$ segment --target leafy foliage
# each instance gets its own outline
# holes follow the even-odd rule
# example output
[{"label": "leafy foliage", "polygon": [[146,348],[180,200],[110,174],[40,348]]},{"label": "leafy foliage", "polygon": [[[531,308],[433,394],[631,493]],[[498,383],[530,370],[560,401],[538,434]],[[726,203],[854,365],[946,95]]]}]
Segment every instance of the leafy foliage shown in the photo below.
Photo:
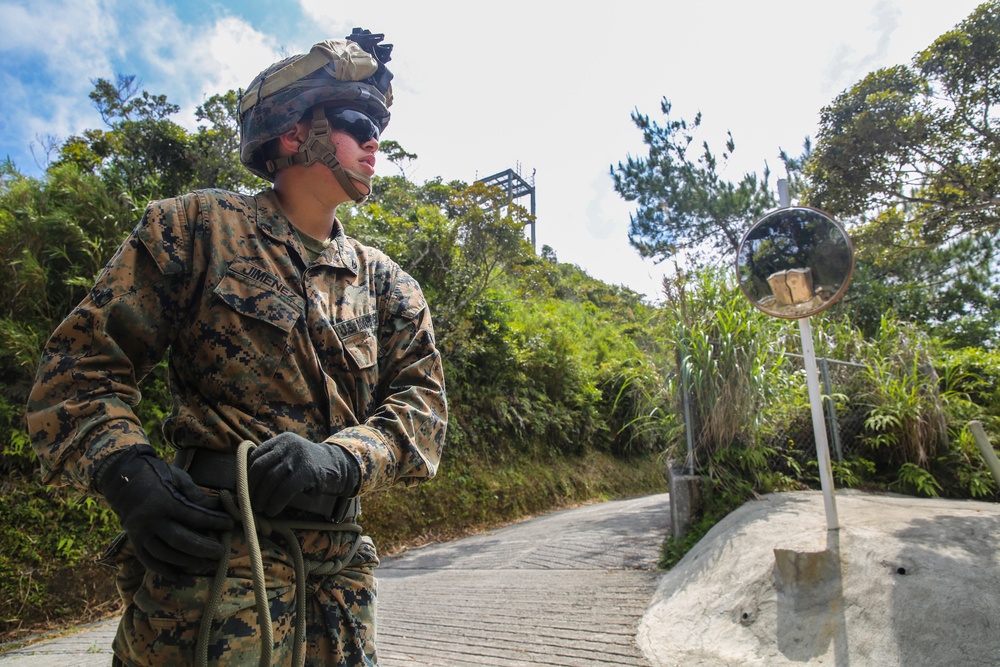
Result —
[{"label": "leafy foliage", "polygon": [[240,133],[237,123],[239,99],[235,91],[230,90],[223,94],[213,95],[196,109],[196,119],[208,123],[199,126],[197,133],[191,138],[189,158],[192,163],[192,177],[188,187],[193,189],[219,187],[246,193],[252,193],[265,188],[269,184],[245,169],[239,160]]},{"label": "leafy foliage", "polygon": [[[631,116],[648,147],[648,156],[638,158],[630,156],[611,170],[616,191],[627,201],[637,201],[638,209],[631,216],[629,240],[642,256],[663,259],[669,258],[683,251],[702,262],[713,255],[724,258],[734,256],[749,222],[775,206],[776,200],[768,185],[770,172],[765,166],[762,178],[754,173],[745,174],[737,183],[724,179],[724,166],[735,150],[735,141],[729,132],[722,154],[715,153],[706,141],[696,141],[703,117],[699,112],[691,122],[671,117],[672,104],[664,97],[660,109],[666,120],[661,124],[636,110]],[[782,154],[787,167],[798,164]]]},{"label": "leafy foliage", "polygon": [[869,410],[865,425],[869,433],[869,442],[873,448],[885,447],[900,465],[927,465],[938,449],[946,446],[946,424],[936,375],[929,363],[929,354],[922,344],[927,342],[923,337],[889,318],[884,317],[879,338],[871,343],[874,353],[867,355],[865,374],[869,389],[863,399],[868,403]]},{"label": "leafy foliage", "polygon": [[[666,377],[680,399],[686,386],[687,406],[677,399],[670,404],[674,424],[684,424],[684,410],[690,415],[694,470],[709,477],[722,494],[737,497],[778,489],[819,484],[805,376],[798,365],[789,363],[789,355],[798,353],[798,336],[789,322],[756,315],[728,277],[707,269],[692,276],[680,275],[671,283],[669,307],[661,313],[663,330],[672,333],[680,362]],[[980,350],[946,352],[916,326],[886,314],[875,337],[866,337],[843,313],[813,317],[817,355],[854,362],[860,368],[840,384],[832,398],[838,414],[861,425],[858,433],[845,435],[844,460],[834,465],[837,482],[845,486],[890,489],[949,497],[981,497],[996,491],[965,425],[978,418],[996,433],[996,397],[991,385],[998,368],[993,354]],[[668,456],[681,463],[688,457],[684,429],[669,429],[665,419],[661,431],[668,434]]]},{"label": "leafy foliage", "polygon": [[373,191],[374,202],[356,210],[346,219],[349,232],[358,239],[381,248],[398,261],[420,282],[434,308],[436,330],[444,337],[458,328],[483,295],[505,276],[533,260],[533,252],[521,232],[529,217],[522,207],[507,204],[505,194],[498,188],[488,189],[481,184],[467,185],[458,181],[446,185],[435,179],[419,187],[402,177],[378,178]]},{"label": "leafy foliage", "polygon": [[784,384],[781,348],[775,344],[781,325],[751,306],[736,287],[732,277],[717,270],[708,269],[692,274],[680,273],[666,284],[668,297],[667,307],[662,313],[664,331],[676,351],[677,365],[672,375],[679,397],[688,396],[688,406],[673,406],[689,412],[696,466],[710,468],[719,452],[735,448],[752,456],[759,444],[758,434],[764,426],[765,408],[779,397]]},{"label": "leafy foliage", "polygon": [[[805,167],[809,183],[806,199],[815,206],[857,221],[853,231],[871,291],[860,303],[873,308],[888,299],[900,315],[932,325],[935,331],[960,346],[995,341],[999,292],[996,270],[997,241],[1000,228],[1000,203],[995,196],[1000,180],[1000,129],[994,107],[1000,93],[1000,3],[993,1],[982,4],[964,21],[914,57],[911,64],[884,68],[871,73],[824,108],[816,147]],[[870,330],[878,325],[878,316],[861,308],[856,312]]]},{"label": "leafy foliage", "polygon": [[3,556],[0,560],[0,590],[4,615],[0,627],[0,635],[5,639],[19,629],[23,619],[28,620],[24,631],[63,617],[91,620],[114,608],[114,586],[110,571],[92,561],[119,529],[117,519],[110,510],[95,501],[66,491],[43,489],[37,485],[14,485],[5,481],[0,499],[0,511],[5,519],[0,524],[0,542],[3,546]]}]

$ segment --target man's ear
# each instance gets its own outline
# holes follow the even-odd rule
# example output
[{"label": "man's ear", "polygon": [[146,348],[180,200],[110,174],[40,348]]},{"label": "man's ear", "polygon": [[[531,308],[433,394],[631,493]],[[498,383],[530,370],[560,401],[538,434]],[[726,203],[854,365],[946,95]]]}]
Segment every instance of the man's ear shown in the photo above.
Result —
[{"label": "man's ear", "polygon": [[298,122],[292,129],[278,137],[283,154],[292,155],[298,152],[299,146],[303,143],[305,135]]}]

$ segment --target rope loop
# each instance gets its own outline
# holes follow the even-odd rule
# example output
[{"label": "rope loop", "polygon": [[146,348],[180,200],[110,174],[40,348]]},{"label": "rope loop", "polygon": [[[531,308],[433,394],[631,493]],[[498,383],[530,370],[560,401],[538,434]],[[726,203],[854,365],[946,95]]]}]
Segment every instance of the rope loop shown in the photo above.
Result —
[{"label": "rope loop", "polygon": [[[266,517],[252,511],[248,485],[248,455],[256,445],[250,441],[244,441],[239,447],[236,459],[237,471],[236,497],[227,489],[220,490],[219,495],[222,506],[237,524],[242,524],[251,563],[251,572],[261,638],[261,652],[258,667],[271,667],[274,643],[273,628],[266,588],[262,553],[258,537],[268,538],[273,535],[282,538],[286,544],[294,566],[296,607],[294,636],[293,667],[303,667],[305,663],[306,628],[305,623],[307,590],[306,585],[308,576],[332,576],[343,570],[355,557],[361,544],[362,527],[355,523],[337,523],[321,521],[286,520]],[[212,624],[221,605],[221,598],[230,563],[232,531],[223,534],[222,539],[225,555],[219,562],[209,593],[198,634],[195,659],[196,667],[207,667],[207,656]],[[356,534],[351,548],[344,558],[331,561],[306,560],[303,556],[301,547],[293,530],[344,532]]]},{"label": "rope loop", "polygon": [[305,564],[308,572],[308,576],[323,576],[338,573],[345,567],[345,563],[338,559],[333,561],[324,561],[306,560]]}]

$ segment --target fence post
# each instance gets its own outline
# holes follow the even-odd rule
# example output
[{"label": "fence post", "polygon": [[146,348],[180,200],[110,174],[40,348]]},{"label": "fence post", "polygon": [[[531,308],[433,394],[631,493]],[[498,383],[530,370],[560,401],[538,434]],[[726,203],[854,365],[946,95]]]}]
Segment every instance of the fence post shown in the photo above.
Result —
[{"label": "fence post", "polygon": [[693,447],[693,424],[691,423],[690,402],[688,388],[688,382],[687,367],[680,349],[675,349],[679,373],[681,381],[681,389],[685,426],[685,431],[687,450],[687,456],[685,464],[687,475],[695,475],[695,463]]},{"label": "fence post", "polygon": [[982,426],[981,422],[974,420],[969,423],[969,427],[980,450],[984,460],[991,472],[999,488],[1000,486],[1000,462]]},{"label": "fence post", "polygon": [[826,416],[835,452],[839,463],[843,465],[843,455],[839,430],[839,423],[835,403],[832,397],[832,388],[828,358],[819,358],[821,374],[824,388],[824,402],[827,407],[827,411]]}]

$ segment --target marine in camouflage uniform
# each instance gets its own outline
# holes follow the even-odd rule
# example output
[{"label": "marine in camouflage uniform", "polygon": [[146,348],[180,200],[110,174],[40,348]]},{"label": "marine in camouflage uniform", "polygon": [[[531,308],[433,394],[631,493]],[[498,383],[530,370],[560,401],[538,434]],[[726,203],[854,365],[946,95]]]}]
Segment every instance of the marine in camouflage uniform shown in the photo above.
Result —
[{"label": "marine in camouflage uniform", "polygon": [[[308,55],[286,59],[257,75],[240,108],[244,165],[276,184],[255,197],[212,189],[152,203],[85,299],[58,328],[46,346],[28,406],[28,425],[48,483],[68,483],[104,495],[121,518],[127,535],[108,556],[118,566],[118,587],[127,606],[114,643],[116,665],[195,665],[197,646],[218,665],[256,665],[262,650],[261,616],[251,583],[253,549],[232,508],[219,500],[233,490],[237,447],[246,440],[259,445],[248,457],[249,495],[258,524],[273,638],[272,664],[292,664],[295,624],[305,627],[305,665],[376,665],[374,568],[379,563],[371,540],[343,528],[357,520],[358,498],[395,484],[411,485],[434,476],[441,457],[447,418],[443,375],[429,311],[418,284],[383,253],[347,237],[332,212],[342,200],[363,201],[370,190],[369,160],[342,164],[358,147],[373,154],[389,116],[389,45],[380,44],[381,36],[356,30],[349,39],[318,43]],[[137,383],[168,353],[173,408],[162,429],[178,455],[170,465],[156,457],[133,410],[140,397]],[[337,182],[325,243],[296,228],[284,208],[316,169],[330,169]],[[290,540],[270,531],[271,521],[300,521]],[[229,558],[215,584],[222,595],[209,602],[218,559]],[[305,605],[295,590],[307,571]],[[207,605],[215,622],[201,628]],[[273,149],[279,135],[286,150]]]}]

